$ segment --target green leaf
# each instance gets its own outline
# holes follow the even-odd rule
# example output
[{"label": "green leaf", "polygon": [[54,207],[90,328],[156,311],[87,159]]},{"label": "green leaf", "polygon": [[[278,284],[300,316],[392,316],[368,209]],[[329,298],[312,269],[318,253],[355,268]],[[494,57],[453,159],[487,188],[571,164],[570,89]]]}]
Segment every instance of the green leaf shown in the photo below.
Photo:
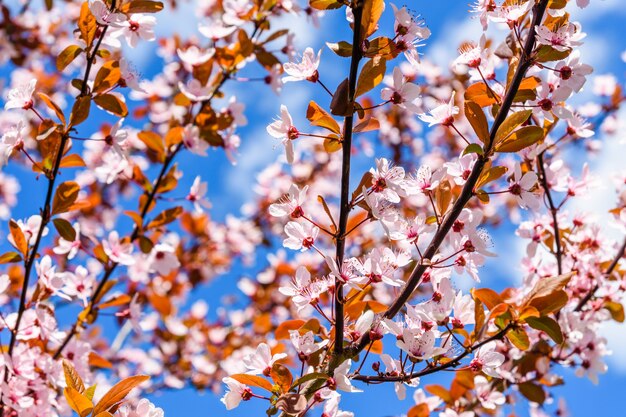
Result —
[{"label": "green leaf", "polygon": [[69,45],[59,54],[56,60],[56,66],[58,71],[62,71],[76,58],[83,52],[83,49],[77,45]]},{"label": "green leaf", "polygon": [[544,131],[541,127],[535,126],[525,126],[514,132],[495,147],[495,151],[500,152],[518,152],[536,143],[544,138]]},{"label": "green leaf", "polygon": [[52,221],[57,231],[62,238],[70,242],[76,240],[76,230],[72,226],[70,222],[65,219],[61,218],[56,218]]},{"label": "green leaf", "polygon": [[319,379],[326,379],[330,378],[326,374],[322,373],[317,373],[313,373],[307,374],[299,378],[294,381],[290,388],[290,390],[294,389],[303,384],[307,382]]},{"label": "green leaf", "polygon": [[327,42],[326,44],[329,49],[339,56],[344,57],[351,57],[352,55],[352,45],[349,43],[345,41],[339,41],[341,42],[333,43]]},{"label": "green leaf", "polygon": [[555,320],[548,316],[543,316],[541,317],[527,317],[525,321],[531,328],[545,332],[551,339],[558,344],[563,343],[563,335],[561,329],[559,325]]},{"label": "green leaf", "polygon": [[462,155],[463,156],[467,154],[476,153],[476,154],[481,155],[484,153],[483,148],[479,145],[475,143],[473,143],[469,145],[463,150]]},{"label": "green leaf", "polygon": [[519,126],[523,123],[526,122],[532,113],[532,110],[525,110],[516,112],[507,117],[503,123],[499,127],[494,139],[497,148],[498,143],[505,139]]}]

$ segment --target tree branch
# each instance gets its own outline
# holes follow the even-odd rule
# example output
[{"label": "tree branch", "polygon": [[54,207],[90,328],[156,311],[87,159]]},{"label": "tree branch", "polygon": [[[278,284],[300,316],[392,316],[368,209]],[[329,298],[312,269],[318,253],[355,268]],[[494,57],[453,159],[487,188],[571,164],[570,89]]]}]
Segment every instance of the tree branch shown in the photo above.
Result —
[{"label": "tree branch", "polygon": [[509,330],[513,328],[513,324],[509,323],[508,325],[497,333],[471,347],[466,348],[464,352],[453,358],[449,362],[436,366],[430,366],[420,371],[407,374],[395,375],[379,375],[375,376],[357,375],[351,379],[369,383],[372,382],[404,382],[450,368],[458,366],[461,360],[482,346],[492,341],[502,339]]},{"label": "tree branch", "polygon": [[552,217],[555,242],[555,251],[554,255],[556,259],[557,265],[558,275],[562,275],[562,257],[563,255],[560,238],[560,232],[557,219],[558,209],[554,203],[547,180],[543,156],[545,152],[541,152],[537,157],[538,167],[540,175],[539,176],[540,182],[548,201],[548,206]]},{"label": "tree branch", "polygon": [[[515,96],[526,73],[533,63],[531,56],[535,43],[535,27],[540,24],[549,0],[542,0],[533,6],[533,17],[522,53],[522,57],[490,130],[490,141],[485,150],[483,155],[479,156],[458,198],[450,211],[444,219],[439,229],[423,255],[425,259],[432,259],[465,206],[474,194],[474,188],[486,164],[489,160],[489,156],[493,151],[494,142],[497,131],[508,115]],[[393,318],[410,298],[413,292],[421,282],[421,278],[429,266],[424,263],[420,263],[413,270],[403,290],[384,314],[383,317],[389,319]],[[354,347],[349,352],[349,357],[354,357],[370,343],[369,332],[366,332]]]},{"label": "tree branch", "polygon": [[[351,210],[350,201],[350,177],[351,149],[354,119],[354,100],[359,64],[362,57],[362,52],[360,47],[361,27],[361,22],[363,11],[362,2],[353,7],[354,21],[353,44],[349,75],[348,104],[350,115],[346,116],[344,120],[342,148],[342,167],[340,212],[336,237],[336,260],[340,271],[342,266],[345,249],[345,243],[348,219]],[[333,350],[335,354],[341,354],[343,350],[344,315],[343,285],[338,276],[335,280],[335,342]]]},{"label": "tree branch", "polygon": [[[610,265],[604,273],[605,277],[611,274],[617,266],[622,257],[624,257],[626,250],[626,237],[615,257]],[[589,302],[599,288],[599,283],[596,283],[592,289],[581,299],[573,311],[580,312],[585,305]]]}]

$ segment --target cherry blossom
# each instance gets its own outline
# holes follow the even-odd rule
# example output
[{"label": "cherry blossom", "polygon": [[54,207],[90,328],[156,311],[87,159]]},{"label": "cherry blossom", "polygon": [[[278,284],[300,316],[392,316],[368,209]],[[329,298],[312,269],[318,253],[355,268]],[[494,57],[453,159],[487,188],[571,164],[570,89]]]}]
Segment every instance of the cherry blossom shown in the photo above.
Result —
[{"label": "cherry blossom", "polygon": [[537,182],[537,175],[531,171],[522,174],[521,168],[519,164],[516,163],[512,181],[509,187],[509,192],[514,195],[520,207],[532,210],[537,210],[540,204],[540,201],[537,195],[531,191]]},{"label": "cherry blossom", "polygon": [[302,205],[306,200],[306,193],[309,187],[307,185],[300,189],[296,184],[292,184],[287,195],[282,198],[276,203],[269,206],[269,214],[276,217],[283,217],[288,216],[293,219],[301,218],[305,213]]},{"label": "cherry blossom", "polygon": [[249,369],[248,373],[269,375],[272,365],[277,361],[286,358],[288,354],[282,353],[272,355],[269,346],[262,342],[256,349],[255,353],[245,356],[243,360],[245,365]]},{"label": "cherry blossom", "polygon": [[581,28],[579,24],[575,23],[569,23],[558,28],[554,32],[543,26],[537,26],[536,29],[537,34],[536,36],[538,44],[550,46],[558,51],[567,51],[573,47],[582,45],[581,40],[586,37],[586,34],[581,32]]},{"label": "cherry blossom", "polygon": [[281,140],[281,141],[285,147],[287,162],[291,165],[294,161],[294,150],[292,141],[298,138],[300,134],[297,128],[293,124],[292,118],[286,106],[281,105],[281,114],[280,119],[267,126],[267,132],[273,137]]},{"label": "cherry blossom", "polygon": [[109,234],[107,239],[102,241],[104,251],[109,258],[114,262],[127,266],[132,265],[135,261],[131,254],[133,249],[132,245],[128,243],[124,243],[119,239],[119,235],[117,231],[111,231]]},{"label": "cherry blossom", "polygon": [[496,351],[496,342],[492,341],[482,346],[476,351],[474,359],[470,363],[470,369],[475,372],[483,372],[487,375],[496,378],[500,377],[497,371],[497,368],[504,363],[505,359],[504,355]]},{"label": "cherry blossom", "polygon": [[137,13],[129,15],[128,20],[112,24],[112,30],[111,35],[115,38],[123,37],[131,48],[135,48],[140,40],[153,41],[155,38],[154,27],[156,24],[156,18],[153,16]]},{"label": "cherry blossom", "polygon": [[449,126],[453,124],[454,120],[454,116],[459,113],[459,108],[454,105],[454,100],[455,92],[453,91],[449,102],[438,106],[433,109],[429,112],[431,114],[422,114],[418,115],[419,118],[430,126],[438,124],[442,124],[444,126]]},{"label": "cherry blossom", "polygon": [[37,83],[37,79],[32,79],[26,84],[19,85],[15,88],[10,90],[8,94],[4,109],[7,110],[19,108],[27,110],[33,108],[33,101],[32,96],[35,90],[35,87]]},{"label": "cherry blossom", "polygon": [[196,213],[201,213],[205,211],[205,209],[211,208],[211,203],[205,197],[207,193],[208,185],[206,182],[202,182],[200,176],[197,176],[194,181],[186,198],[189,201],[193,203]]},{"label": "cherry blossom", "polygon": [[221,399],[221,401],[226,407],[228,411],[235,408],[239,405],[242,400],[246,401],[251,398],[251,389],[247,386],[239,382],[234,379],[229,377],[225,377],[222,381],[226,384],[229,390]]},{"label": "cherry blossom", "polygon": [[183,130],[182,139],[183,143],[188,150],[196,155],[205,156],[207,155],[207,151],[209,144],[200,137],[200,132],[198,127],[190,124],[185,126]]},{"label": "cherry blossom", "polygon": [[315,241],[319,233],[319,228],[311,225],[307,223],[303,224],[291,221],[285,225],[284,231],[288,238],[283,241],[283,246],[291,249],[304,251],[314,247]]},{"label": "cherry blossom", "polygon": [[394,104],[413,112],[417,113],[420,111],[419,107],[415,102],[419,97],[419,87],[415,84],[406,81],[399,67],[395,67],[393,73],[393,86],[384,88],[381,91],[381,98],[386,101],[392,102]]},{"label": "cherry blossom", "polygon": [[306,80],[313,82],[316,82],[319,76],[318,71],[319,63],[320,65],[321,49],[316,55],[311,47],[305,49],[304,53],[303,53],[301,62],[297,63],[293,62],[288,62],[283,65],[284,70],[288,75],[282,78],[283,82],[301,81]]}]

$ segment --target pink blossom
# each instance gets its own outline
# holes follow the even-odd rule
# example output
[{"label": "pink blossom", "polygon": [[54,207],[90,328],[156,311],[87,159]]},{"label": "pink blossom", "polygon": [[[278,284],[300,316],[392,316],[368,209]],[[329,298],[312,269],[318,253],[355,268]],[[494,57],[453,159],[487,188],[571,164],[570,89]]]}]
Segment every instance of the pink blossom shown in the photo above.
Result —
[{"label": "pink blossom", "polygon": [[32,96],[34,92],[37,80],[33,78],[26,84],[20,85],[15,88],[10,90],[8,94],[4,109],[7,110],[18,108],[27,110],[33,108],[33,101]]},{"label": "pink blossom", "polygon": [[294,161],[294,150],[292,141],[298,138],[300,134],[296,127],[294,125],[290,114],[286,106],[281,105],[281,118],[268,125],[266,131],[273,137],[281,140],[281,141],[285,147],[287,162],[291,165]]},{"label": "pink blossom", "polygon": [[307,80],[312,82],[316,82],[319,76],[318,69],[320,63],[321,49],[316,56],[312,48],[308,47],[305,50],[302,56],[302,61],[298,63],[292,62],[285,63],[283,66],[284,71],[289,75],[283,77],[282,82],[300,81]]},{"label": "pink blossom", "polygon": [[134,264],[135,260],[131,254],[133,249],[132,243],[122,243],[119,238],[118,231],[111,231],[108,236],[108,239],[102,241],[104,251],[111,261],[127,266]]}]

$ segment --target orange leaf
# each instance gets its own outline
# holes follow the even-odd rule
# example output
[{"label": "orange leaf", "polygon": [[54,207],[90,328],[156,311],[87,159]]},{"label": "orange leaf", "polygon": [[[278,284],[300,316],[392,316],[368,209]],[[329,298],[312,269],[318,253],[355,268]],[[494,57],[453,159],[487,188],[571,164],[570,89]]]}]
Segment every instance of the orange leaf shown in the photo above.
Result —
[{"label": "orange leaf", "polygon": [[136,387],[140,384],[149,379],[149,376],[139,375],[127,378],[119,382],[110,389],[101,399],[96,405],[93,410],[93,414],[96,415],[103,411],[107,411],[112,407],[118,404],[125,399],[132,389]]}]

